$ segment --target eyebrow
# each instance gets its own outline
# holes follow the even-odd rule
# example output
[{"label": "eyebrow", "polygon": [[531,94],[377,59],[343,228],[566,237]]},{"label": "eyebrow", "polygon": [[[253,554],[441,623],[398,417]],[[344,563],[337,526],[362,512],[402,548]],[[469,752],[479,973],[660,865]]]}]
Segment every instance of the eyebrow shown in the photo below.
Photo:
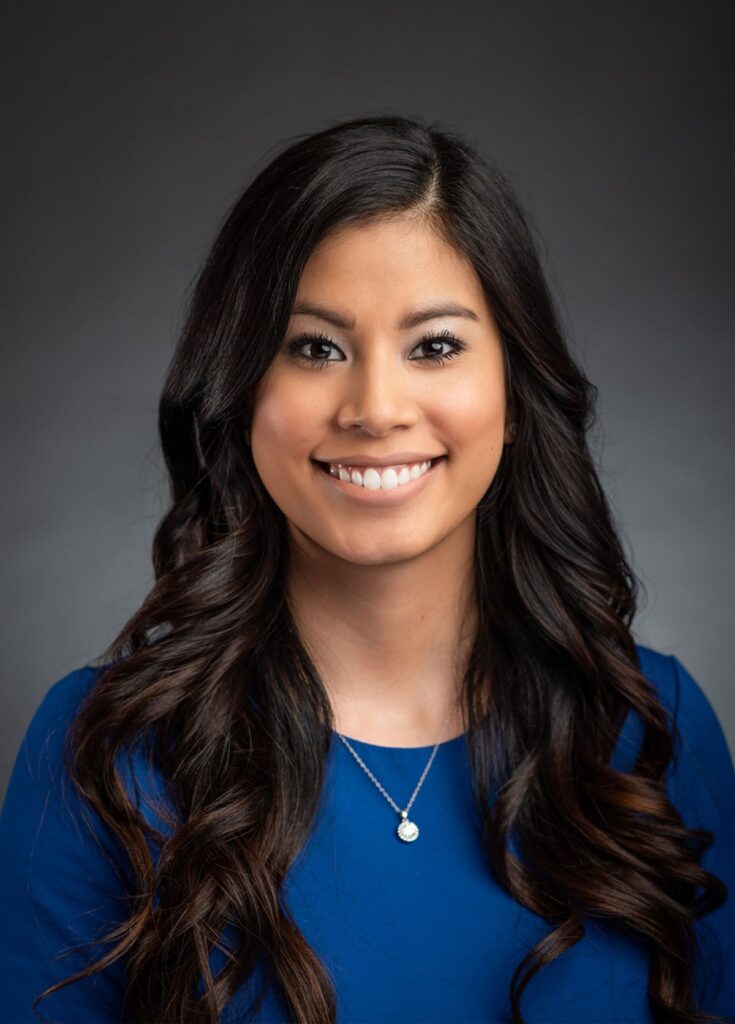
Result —
[{"label": "eyebrow", "polygon": [[[396,330],[405,330],[432,319],[444,317],[461,317],[477,321],[481,318],[471,309],[456,302],[446,301],[432,304],[404,315],[396,324]],[[291,315],[303,314],[315,316],[326,321],[335,326],[343,329],[350,330],[355,326],[355,321],[348,319],[324,306],[310,302],[300,302],[293,307]]]}]

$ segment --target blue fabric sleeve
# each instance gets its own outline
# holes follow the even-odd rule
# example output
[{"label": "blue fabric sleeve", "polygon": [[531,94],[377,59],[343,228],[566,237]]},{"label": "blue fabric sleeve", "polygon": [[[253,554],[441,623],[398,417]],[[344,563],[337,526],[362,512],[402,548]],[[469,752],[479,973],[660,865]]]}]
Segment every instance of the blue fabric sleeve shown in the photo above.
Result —
[{"label": "blue fabric sleeve", "polygon": [[[96,673],[88,666],[68,674],[50,688],[34,715],[18,751],[0,817],[0,1022],[12,1024],[46,1020],[68,1023],[122,1021],[124,1010],[124,972],[122,960],[90,978],[68,985],[40,1001],[34,1015],[33,1000],[43,989],[94,961],[109,948],[94,941],[130,916],[126,893],[118,869],[125,873],[126,858],[118,843],[85,802],[84,812],[61,759],[65,729]],[[89,940],[95,944],[69,956],[57,957],[62,951]]]},{"label": "blue fabric sleeve", "polygon": [[670,769],[669,785],[673,801],[689,827],[711,829],[714,833],[713,843],[701,858],[701,866],[716,875],[729,889],[729,897],[721,907],[697,921],[696,930],[701,944],[697,964],[697,987],[703,1008],[735,1019],[735,771],[727,740],[719,720],[707,696],[679,659],[671,655],[676,685],[676,717],[681,735],[681,746]]}]

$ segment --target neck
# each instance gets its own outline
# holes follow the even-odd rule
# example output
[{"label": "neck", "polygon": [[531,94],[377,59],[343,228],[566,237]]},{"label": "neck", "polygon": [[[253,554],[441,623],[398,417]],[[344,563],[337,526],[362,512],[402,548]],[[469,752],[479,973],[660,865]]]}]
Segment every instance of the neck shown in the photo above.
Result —
[{"label": "neck", "polygon": [[468,529],[457,528],[445,541],[419,557],[405,561],[372,565],[358,564],[337,557],[308,541],[293,546],[288,587],[290,609],[303,643],[324,684],[332,709],[335,729],[347,736],[389,746],[423,746],[450,739],[465,731],[459,699],[463,674],[476,626],[476,608],[474,598],[474,520]]}]

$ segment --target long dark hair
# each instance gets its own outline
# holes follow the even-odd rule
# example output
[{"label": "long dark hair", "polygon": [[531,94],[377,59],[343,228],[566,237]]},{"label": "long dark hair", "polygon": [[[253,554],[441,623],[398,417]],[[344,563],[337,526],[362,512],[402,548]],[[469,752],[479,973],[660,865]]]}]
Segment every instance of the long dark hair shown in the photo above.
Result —
[{"label": "long dark hair", "polygon": [[[582,916],[620,923],[648,944],[650,1002],[658,1022],[722,1021],[695,1006],[696,918],[718,908],[728,895],[724,883],[699,865],[714,833],[688,828],[666,795],[664,778],[679,730],[644,674],[631,632],[640,587],[624,555],[588,444],[597,392],[570,355],[540,262],[531,226],[507,178],[458,134],[409,116],[370,116],[339,123],[315,134],[297,137],[255,176],[226,217],[191,294],[184,326],[160,399],[160,438],[170,479],[171,501],[152,542],[155,582],[144,602],[100,658],[106,663],[67,732],[68,770],[82,796],[119,837],[130,859],[131,918],[106,938],[111,948],[101,960],[45,990],[39,999],[125,955],[130,1009],[140,1021],[214,1022],[264,954],[291,1019],[302,1024],[334,1022],[337,1002],[326,970],[288,912],[281,890],[287,870],[307,839],[320,797],[333,720],[324,686],[300,639],[284,595],[289,552],[285,517],[263,486],[244,438],[258,387],[285,333],[300,276],[314,246],[335,226],[403,212],[420,216],[470,260],[479,276],[503,340],[507,392],[517,431],[477,509],[475,574],[478,626],[462,684],[468,748],[488,870],[517,901],[548,922],[550,931],[517,965],[508,993],[515,1021],[522,1022],[521,995],[531,976],[583,938]],[[120,753],[139,743],[166,786],[168,829],[157,831],[136,810],[119,770]],[[614,771],[609,764],[624,718],[632,708],[644,725],[642,746],[631,774]],[[213,977],[209,956],[226,926],[237,928],[238,953]]]}]

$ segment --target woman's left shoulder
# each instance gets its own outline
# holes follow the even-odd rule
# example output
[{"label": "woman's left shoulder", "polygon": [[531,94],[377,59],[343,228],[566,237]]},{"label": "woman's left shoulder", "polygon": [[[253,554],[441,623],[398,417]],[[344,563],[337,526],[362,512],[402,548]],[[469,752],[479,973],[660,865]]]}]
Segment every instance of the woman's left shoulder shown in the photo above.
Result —
[{"label": "woman's left shoulder", "polygon": [[678,731],[675,744],[675,754],[669,773],[675,786],[678,799],[687,804],[713,801],[722,819],[735,815],[735,770],[729,745],[721,722],[710,698],[679,657],[674,654],[666,654],[638,643],[637,648],[641,670],[648,680],[655,686],[662,703],[671,714]]},{"label": "woman's left shoulder", "polygon": [[676,727],[674,756],[666,772],[666,791],[688,827],[712,831],[712,841],[701,856],[700,865],[715,875],[727,887],[727,898],[720,907],[704,916],[696,925],[701,950],[697,963],[697,987],[702,1005],[711,1011],[731,1014],[735,1012],[735,918],[735,768],[723,726],[705,690],[675,654],[665,654],[648,647],[637,645],[641,671],[656,688],[662,703],[670,711]]}]

